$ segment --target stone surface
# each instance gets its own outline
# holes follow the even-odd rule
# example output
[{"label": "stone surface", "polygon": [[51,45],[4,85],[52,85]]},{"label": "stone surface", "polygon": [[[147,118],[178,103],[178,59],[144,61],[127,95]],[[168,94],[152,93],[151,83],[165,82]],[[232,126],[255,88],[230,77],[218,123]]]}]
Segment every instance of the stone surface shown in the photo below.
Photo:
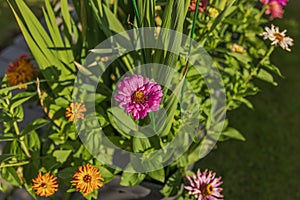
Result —
[{"label": "stone surface", "polygon": [[28,46],[25,40],[23,35],[21,34],[19,34],[19,35],[15,37],[14,42],[15,45],[25,50],[26,51],[28,51]]},{"label": "stone surface", "polygon": [[9,62],[3,61],[5,60],[0,60],[0,78],[2,78],[6,72],[8,67]]},{"label": "stone surface", "polygon": [[7,62],[11,62],[17,59],[20,55],[25,54],[30,54],[29,49],[25,50],[17,45],[12,45],[14,46],[10,46],[6,48],[1,52],[0,57],[0,61],[2,60]]}]

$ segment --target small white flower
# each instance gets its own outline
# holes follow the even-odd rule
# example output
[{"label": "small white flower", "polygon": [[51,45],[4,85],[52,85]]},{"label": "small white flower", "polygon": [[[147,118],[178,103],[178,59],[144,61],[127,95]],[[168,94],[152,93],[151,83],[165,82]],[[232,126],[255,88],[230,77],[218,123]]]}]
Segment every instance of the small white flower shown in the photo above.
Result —
[{"label": "small white flower", "polygon": [[275,27],[272,23],[271,28],[271,30],[269,27],[265,27],[266,32],[264,32],[261,34],[264,38],[265,40],[268,39],[272,41],[271,45],[275,45],[275,46],[279,44],[284,50],[290,51],[292,50],[288,47],[291,46],[293,46],[293,39],[289,37],[285,36],[286,30],[285,30],[281,32],[279,31],[279,27]]}]

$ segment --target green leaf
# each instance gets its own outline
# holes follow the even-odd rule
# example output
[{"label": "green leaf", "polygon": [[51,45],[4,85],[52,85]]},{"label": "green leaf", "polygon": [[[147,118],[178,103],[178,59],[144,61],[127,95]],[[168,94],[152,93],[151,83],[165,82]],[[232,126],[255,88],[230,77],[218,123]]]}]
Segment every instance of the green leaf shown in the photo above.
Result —
[{"label": "green leaf", "polygon": [[137,185],[143,181],[146,176],[145,174],[137,173],[133,173],[123,172],[121,177],[121,181],[120,184],[124,186],[133,186]]},{"label": "green leaf", "polygon": [[244,136],[237,130],[231,127],[229,127],[223,132],[222,132],[221,136],[225,136],[231,138],[244,141],[246,140]]},{"label": "green leaf", "polygon": [[49,123],[49,121],[45,119],[39,118],[41,119],[37,119],[31,122],[22,130],[21,135],[22,136],[29,134],[29,133],[38,129],[41,128]]},{"label": "green leaf", "polygon": [[169,177],[166,183],[160,192],[165,196],[168,197],[173,196],[179,193],[181,187],[182,181],[182,174],[180,170],[177,170],[176,172]]},{"label": "green leaf", "polygon": [[16,169],[12,167],[8,167],[7,169],[6,167],[7,173],[7,177],[2,177],[4,178],[11,184],[15,186],[19,187],[21,186],[20,179],[17,172],[16,173]]},{"label": "green leaf", "polygon": [[73,150],[57,150],[53,152],[53,156],[55,157],[58,162],[63,163],[67,160],[72,151]]},{"label": "green leaf", "polygon": [[177,109],[178,104],[181,94],[182,88],[184,81],[184,77],[178,84],[175,89],[173,93],[169,96],[164,106],[165,109],[167,113],[167,118],[164,122],[160,121],[158,121],[158,124],[160,124],[156,127],[164,127],[159,131],[158,135],[159,135],[162,137],[168,135],[172,126],[175,113]]},{"label": "green leaf", "polygon": [[21,92],[23,93],[19,93],[14,96],[11,101],[10,109],[12,110],[18,106],[24,103],[34,96],[35,94],[36,96],[36,92]]},{"label": "green leaf", "polygon": [[10,154],[3,154],[1,155],[0,156],[0,163],[1,163],[15,156],[16,155]]},{"label": "green leaf", "polygon": [[69,183],[73,180],[73,176],[74,174],[77,170],[77,168],[75,167],[67,167],[69,168],[65,168],[59,171],[58,176],[58,177],[64,181],[64,182]]},{"label": "green leaf", "polygon": [[164,183],[165,179],[165,172],[164,168],[161,168],[161,169],[154,171],[149,172],[147,175],[148,175],[155,180],[159,181],[163,183]]},{"label": "green leaf", "polygon": [[137,131],[137,126],[131,117],[125,113],[123,109],[117,107],[113,107],[110,109],[108,109],[108,116],[110,121],[114,128],[118,130],[124,136],[129,139],[130,138],[128,134],[131,131]]},{"label": "green leaf", "polygon": [[97,166],[101,175],[102,175],[103,180],[104,178],[104,183],[107,183],[114,178],[114,174],[109,171],[105,166]]},{"label": "green leaf", "polygon": [[259,72],[256,77],[264,81],[271,83],[276,86],[278,85],[274,80],[272,75],[267,71],[263,69],[260,69]]},{"label": "green leaf", "polygon": [[152,147],[152,146],[148,138],[140,138],[134,137],[132,140],[132,147],[134,152],[143,152],[148,149]]}]

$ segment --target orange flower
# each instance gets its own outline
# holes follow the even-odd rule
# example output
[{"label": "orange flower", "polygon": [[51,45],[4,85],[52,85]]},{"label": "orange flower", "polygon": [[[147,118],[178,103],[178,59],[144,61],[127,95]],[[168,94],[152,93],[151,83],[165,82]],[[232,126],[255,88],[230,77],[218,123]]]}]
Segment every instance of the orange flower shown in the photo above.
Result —
[{"label": "orange flower", "polygon": [[57,177],[54,176],[48,173],[47,172],[44,176],[40,171],[38,175],[35,179],[31,180],[33,181],[33,184],[32,189],[34,189],[36,194],[40,195],[38,196],[43,196],[47,197],[52,195],[58,190]]},{"label": "orange flower", "polygon": [[91,164],[87,164],[84,166],[80,166],[78,167],[78,171],[74,173],[74,180],[71,181],[72,185],[76,186],[76,191],[79,191],[83,193],[84,195],[85,196],[91,193],[98,188],[103,186],[103,182],[104,180],[101,175],[98,168],[93,167]]},{"label": "orange flower", "polygon": [[[14,62],[10,64],[8,68],[7,75],[8,84],[11,86],[13,86],[26,83],[27,82],[33,81],[36,77],[38,73],[38,72],[34,67],[33,65],[28,58],[28,55],[22,55]],[[27,85],[23,86],[20,86],[19,89],[23,89],[21,88],[27,89]]]},{"label": "orange flower", "polygon": [[78,119],[83,119],[84,117],[84,112],[86,112],[86,108],[85,105],[77,102],[74,103],[72,102],[69,107],[66,108],[66,112],[65,114],[68,119],[69,122],[73,121],[75,118],[75,120],[77,123]]}]

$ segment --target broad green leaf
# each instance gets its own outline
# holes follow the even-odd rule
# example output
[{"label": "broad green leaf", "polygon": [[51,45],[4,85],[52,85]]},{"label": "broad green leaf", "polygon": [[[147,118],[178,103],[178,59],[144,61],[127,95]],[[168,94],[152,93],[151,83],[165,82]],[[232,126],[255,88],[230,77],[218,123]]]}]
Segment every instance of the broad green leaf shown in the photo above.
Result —
[{"label": "broad green leaf", "polygon": [[267,71],[263,69],[260,69],[259,72],[256,77],[264,81],[271,83],[276,86],[278,85],[274,80],[273,76]]},{"label": "broad green leaf", "polygon": [[102,166],[97,166],[97,168],[98,168],[101,175],[104,180],[104,183],[107,183],[114,178],[114,174],[109,171],[106,167]]},{"label": "broad green leaf", "polygon": [[180,170],[180,169],[177,171],[169,177],[166,183],[162,189],[160,191],[163,195],[167,197],[174,196],[179,193],[181,187],[182,181],[182,174]]},{"label": "broad green leaf", "polygon": [[143,152],[148,149],[152,147],[152,146],[148,138],[141,138],[133,137],[132,142],[132,147],[134,152]]},{"label": "broad green leaf", "polygon": [[39,118],[41,119],[37,119],[31,122],[22,130],[21,135],[22,136],[29,134],[29,133],[38,129],[41,128],[49,123],[49,121],[45,119]]},{"label": "broad green leaf", "polygon": [[155,180],[159,181],[163,183],[164,183],[165,179],[165,172],[164,168],[161,168],[161,169],[154,171],[148,172],[147,175],[148,175]]},{"label": "broad green leaf", "polygon": [[112,107],[110,110],[109,108],[107,113],[110,121],[114,128],[118,130],[122,133],[124,133],[123,135],[128,138],[130,138],[129,135],[126,135],[131,131],[137,131],[137,125],[133,120],[123,109],[116,107]]},{"label": "broad green leaf", "polygon": [[121,178],[121,182],[119,183],[123,186],[135,186],[139,184],[143,181],[146,176],[145,174],[137,173],[133,173],[123,172]]},{"label": "broad green leaf", "polygon": [[63,163],[67,160],[72,151],[73,150],[55,150],[53,153],[53,155],[56,159],[58,162]]},{"label": "broad green leaf", "polygon": [[69,182],[73,180],[73,176],[76,171],[77,171],[77,167],[67,167],[69,168],[65,168],[59,171],[58,176],[61,179],[65,182],[69,183],[71,183]]},{"label": "broad green leaf", "polygon": [[35,94],[36,96],[36,92],[21,92],[23,93],[19,93],[14,96],[11,101],[10,109],[12,110],[18,106],[24,103],[34,96]]}]

